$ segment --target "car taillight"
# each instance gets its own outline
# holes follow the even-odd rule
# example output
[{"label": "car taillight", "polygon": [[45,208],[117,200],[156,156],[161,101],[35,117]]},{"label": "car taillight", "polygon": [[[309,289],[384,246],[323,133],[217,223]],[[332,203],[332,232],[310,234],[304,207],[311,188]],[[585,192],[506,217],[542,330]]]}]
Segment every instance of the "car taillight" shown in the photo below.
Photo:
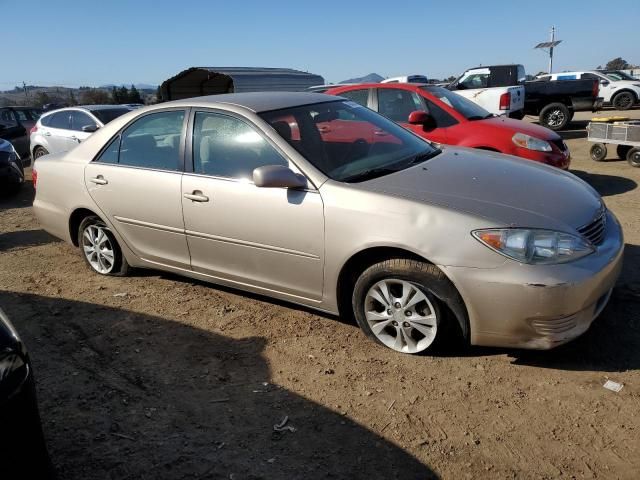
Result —
[{"label": "car taillight", "polygon": [[32,182],[34,190],[36,189],[37,179],[38,175],[36,170],[34,169],[32,169]]},{"label": "car taillight", "polygon": [[500,96],[499,109],[502,110],[507,110],[510,108],[511,100],[511,94],[510,92],[506,92]]},{"label": "car taillight", "polygon": [[38,130],[37,124],[33,126],[30,130],[30,134],[36,133]]},{"label": "car taillight", "polygon": [[593,97],[596,98],[599,96],[599,82],[596,80],[594,80],[593,83]]}]

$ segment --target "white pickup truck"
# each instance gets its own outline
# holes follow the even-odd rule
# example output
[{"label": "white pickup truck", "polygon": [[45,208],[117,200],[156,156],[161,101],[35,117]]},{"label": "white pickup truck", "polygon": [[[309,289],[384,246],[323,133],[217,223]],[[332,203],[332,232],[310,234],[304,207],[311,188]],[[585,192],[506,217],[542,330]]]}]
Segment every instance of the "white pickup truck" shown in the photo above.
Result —
[{"label": "white pickup truck", "polygon": [[[467,98],[495,115],[503,115],[520,119],[524,117],[525,91],[524,82],[526,78],[524,66],[520,65],[498,65],[494,66],[478,67],[466,70],[460,77],[446,87],[460,95]],[[496,86],[504,84],[503,77],[511,78],[516,77],[522,85],[508,86]]]}]

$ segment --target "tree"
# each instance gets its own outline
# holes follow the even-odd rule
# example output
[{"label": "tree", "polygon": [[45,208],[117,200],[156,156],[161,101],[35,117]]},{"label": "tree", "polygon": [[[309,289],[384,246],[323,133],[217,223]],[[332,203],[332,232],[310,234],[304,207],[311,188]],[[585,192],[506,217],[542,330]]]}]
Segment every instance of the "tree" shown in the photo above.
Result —
[{"label": "tree", "polygon": [[69,89],[68,94],[67,102],[70,106],[77,105],[77,102],[73,92],[73,90]]},{"label": "tree", "polygon": [[128,96],[128,103],[143,103],[143,101],[138,90],[136,89],[135,85],[132,84]]},{"label": "tree", "polygon": [[46,92],[41,91],[36,94],[35,105],[38,107],[42,107],[46,104],[51,103],[51,102],[50,98]]},{"label": "tree", "polygon": [[118,104],[127,103],[128,103],[129,93],[128,89],[124,86],[123,86],[118,89]]},{"label": "tree", "polygon": [[121,103],[118,90],[116,87],[117,86],[113,86],[111,90],[111,96],[112,102],[110,103],[117,104]]},{"label": "tree", "polygon": [[609,61],[606,65],[606,69],[615,70],[622,70],[626,69],[630,67],[630,64],[626,61],[620,57],[618,57]]},{"label": "tree", "polygon": [[101,89],[94,88],[87,90],[83,91],[82,95],[81,100],[83,104],[107,104],[111,103],[111,98],[107,91]]}]

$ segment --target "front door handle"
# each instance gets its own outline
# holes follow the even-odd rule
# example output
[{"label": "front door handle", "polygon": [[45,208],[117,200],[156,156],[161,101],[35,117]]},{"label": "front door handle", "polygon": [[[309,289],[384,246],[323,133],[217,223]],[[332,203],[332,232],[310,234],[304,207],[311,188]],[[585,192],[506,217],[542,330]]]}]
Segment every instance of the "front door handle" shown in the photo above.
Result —
[{"label": "front door handle", "polygon": [[104,185],[108,184],[108,181],[101,175],[97,175],[99,176],[90,179],[91,182],[100,185]]},{"label": "front door handle", "polygon": [[42,134],[45,136],[51,136],[52,134],[50,132],[46,131]]},{"label": "front door handle", "polygon": [[201,191],[197,190],[196,190],[191,193],[185,193],[183,194],[184,198],[191,200],[195,202],[208,202],[210,198],[204,195],[203,195]]}]

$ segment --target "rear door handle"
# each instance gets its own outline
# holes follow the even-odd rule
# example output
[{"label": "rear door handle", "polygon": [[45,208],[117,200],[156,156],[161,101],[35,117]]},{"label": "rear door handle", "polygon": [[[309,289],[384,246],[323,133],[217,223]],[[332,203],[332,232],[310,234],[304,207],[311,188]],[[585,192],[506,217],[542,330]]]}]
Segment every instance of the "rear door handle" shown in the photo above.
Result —
[{"label": "rear door handle", "polygon": [[97,175],[99,176],[90,179],[91,182],[95,184],[101,185],[105,185],[109,183],[108,182],[102,175]]},{"label": "rear door handle", "polygon": [[210,198],[204,195],[203,195],[201,191],[196,190],[191,193],[185,193],[183,194],[184,198],[191,200],[195,202],[208,202]]},{"label": "rear door handle", "polygon": [[71,136],[70,139],[79,143],[81,142],[81,140],[75,136]]}]

